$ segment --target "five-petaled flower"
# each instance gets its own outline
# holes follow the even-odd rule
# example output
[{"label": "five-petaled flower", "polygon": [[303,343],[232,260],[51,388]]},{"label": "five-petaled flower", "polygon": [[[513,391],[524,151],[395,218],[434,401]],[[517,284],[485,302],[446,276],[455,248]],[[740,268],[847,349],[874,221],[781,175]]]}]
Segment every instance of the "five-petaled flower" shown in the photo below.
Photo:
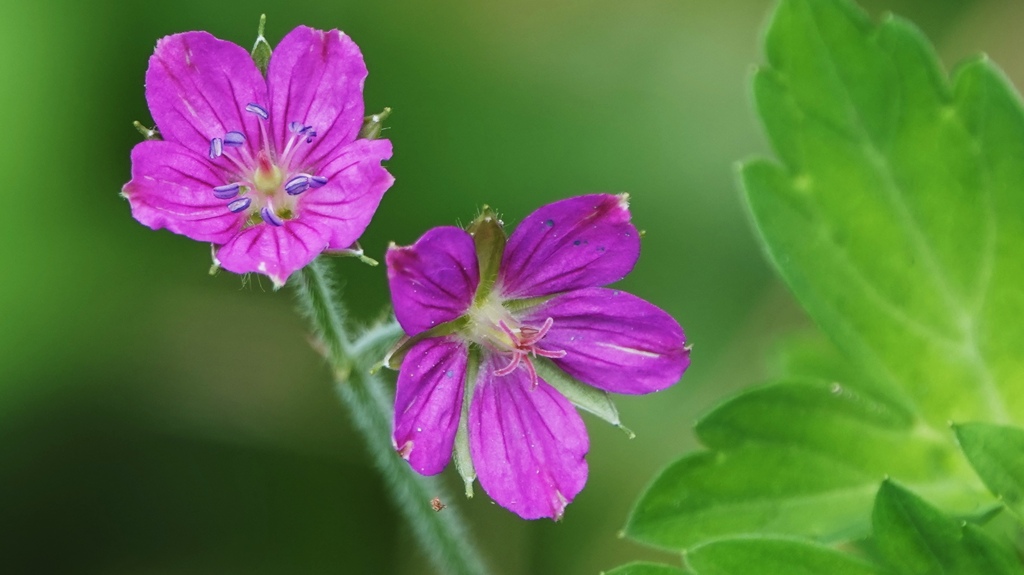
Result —
[{"label": "five-petaled flower", "polygon": [[201,31],[176,34],[159,40],[146,72],[146,98],[162,140],[140,142],[132,151],[132,179],[122,189],[137,220],[154,229],[164,229],[216,245],[215,261],[227,270],[238,273],[258,272],[269,276],[277,286],[324,251],[349,249],[363,232],[393,179],[380,163],[392,156],[390,141],[357,139],[365,114],[362,91],[367,71],[359,48],[344,33],[300,27],[290,32],[273,52],[265,79],[245,49]]},{"label": "five-petaled flower", "polygon": [[455,451],[456,463],[468,458],[473,469],[459,471],[471,483],[474,474],[493,500],[525,518],[561,517],[566,505],[582,490],[587,474],[588,438],[582,420],[570,402],[538,370],[557,367],[574,380],[612,393],[641,394],[661,390],[677,382],[690,361],[682,329],[670,315],[636,296],[603,286],[623,278],[633,267],[639,255],[639,236],[631,221],[625,196],[601,194],[570,198],[542,207],[527,217],[508,238],[488,210],[468,228],[440,227],[428,231],[412,246],[390,248],[387,255],[388,275],[397,320],[410,337],[391,360],[401,362],[396,395],[393,442],[400,455],[420,474],[439,474]]}]

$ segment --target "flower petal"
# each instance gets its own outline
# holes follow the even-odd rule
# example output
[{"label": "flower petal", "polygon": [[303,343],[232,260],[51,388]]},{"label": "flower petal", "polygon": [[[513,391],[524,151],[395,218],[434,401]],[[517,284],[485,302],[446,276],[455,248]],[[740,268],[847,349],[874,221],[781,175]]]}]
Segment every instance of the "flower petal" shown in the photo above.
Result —
[{"label": "flower petal", "polygon": [[358,46],[346,35],[338,30],[323,31],[301,26],[288,33],[274,49],[268,68],[267,82],[270,92],[270,120],[277,150],[283,151],[292,134],[288,124],[295,122],[311,127],[317,134],[310,143],[300,138],[291,165],[300,169],[304,166],[318,166],[339,154],[339,148],[354,141],[362,124],[364,109],[362,92],[367,70]]},{"label": "flower petal", "polygon": [[583,488],[587,475],[586,455],[589,445],[586,430],[580,416],[569,402],[543,380],[533,389],[526,371],[522,368],[504,377],[495,376],[494,371],[500,367],[501,358],[489,353],[482,365],[470,408],[469,432],[471,454],[481,485],[494,501],[527,519],[546,517],[557,519],[561,517],[565,507]]},{"label": "flower petal", "polygon": [[189,32],[165,37],[158,42],[146,74],[146,95],[151,113],[164,140],[177,142],[198,153],[208,154],[212,138],[222,138],[230,131],[242,131],[246,136],[245,145],[253,155],[260,144],[258,118],[244,110],[248,103],[267,104],[266,83],[245,48],[219,39],[205,32]]},{"label": "flower petal", "polygon": [[428,338],[414,345],[403,361],[396,386],[393,445],[419,474],[432,475],[441,472],[451,458],[459,419],[461,415],[468,351],[462,342],[448,338]]},{"label": "flower petal", "polygon": [[240,274],[255,272],[269,276],[276,288],[282,286],[293,272],[307,265],[327,247],[326,232],[297,219],[284,221],[280,227],[265,223],[260,223],[246,229],[219,248],[216,257],[221,266],[229,271]]},{"label": "flower petal", "polygon": [[229,212],[226,201],[215,197],[213,187],[225,184],[223,176],[206,158],[177,143],[166,141],[143,141],[132,149],[132,179],[123,187],[122,194],[129,200],[133,216],[141,223],[153,229],[166,229],[199,241],[225,243],[241,229],[245,215]]},{"label": "flower petal", "polygon": [[639,255],[639,234],[630,221],[630,215],[624,196],[597,194],[565,199],[542,207],[525,218],[509,238],[501,265],[501,290],[505,298],[525,298],[546,295],[585,287],[602,286],[621,279],[632,269]]},{"label": "flower petal", "polygon": [[606,288],[587,288],[559,295],[525,312],[522,320],[527,323],[540,325],[550,316],[554,324],[539,345],[545,349],[567,351],[566,356],[552,360],[566,372],[581,381],[607,391],[625,394],[642,394],[661,390],[677,382],[689,364],[689,351],[684,347],[685,339],[681,326],[670,315],[654,305],[628,293]]},{"label": "flower petal", "polygon": [[380,163],[391,157],[392,148],[389,140],[359,140],[341,149],[341,153],[316,174],[326,177],[329,182],[322,187],[304,192],[300,198],[301,218],[330,231],[329,249],[347,249],[362,235],[379,205],[383,195],[395,180]]},{"label": "flower petal", "polygon": [[447,226],[434,228],[428,231],[413,246],[389,248],[386,258],[390,290],[397,320],[408,334],[414,335],[441,323],[455,319],[464,313],[470,305],[479,282],[478,264],[472,237],[466,231],[456,227]]}]

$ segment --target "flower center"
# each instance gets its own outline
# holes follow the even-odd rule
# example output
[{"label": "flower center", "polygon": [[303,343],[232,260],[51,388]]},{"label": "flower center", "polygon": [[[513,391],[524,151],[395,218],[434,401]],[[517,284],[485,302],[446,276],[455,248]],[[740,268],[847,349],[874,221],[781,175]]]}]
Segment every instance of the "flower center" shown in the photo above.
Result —
[{"label": "flower center", "polygon": [[550,358],[560,358],[566,356],[566,351],[545,349],[539,345],[555,322],[549,317],[539,326],[526,325],[519,322],[499,301],[492,297],[473,307],[469,313],[471,320],[467,329],[466,337],[491,351],[507,357],[508,361],[505,366],[494,371],[494,375],[501,377],[510,375],[520,368],[527,370],[533,389],[538,385],[538,379],[532,359],[538,356]]},{"label": "flower center", "polygon": [[[227,163],[228,181],[223,185],[214,187],[212,191],[216,198],[228,201],[225,208],[232,213],[244,212],[248,215],[245,226],[265,224],[279,226],[296,217],[298,212],[299,196],[308,190],[321,187],[328,182],[327,178],[293,169],[292,162],[295,152],[304,139],[306,144],[312,143],[317,134],[313,127],[297,122],[291,122],[288,127],[292,135],[280,154],[273,148],[266,123],[270,113],[262,106],[251,102],[245,109],[259,118],[261,144],[254,158],[245,145],[246,139],[245,134],[239,131],[230,131],[221,138],[213,138],[210,143],[209,154],[210,161]],[[257,193],[248,193],[254,189]]]},{"label": "flower center", "polygon": [[284,178],[282,171],[275,165],[264,151],[260,150],[257,154],[257,167],[253,174],[253,183],[257,189],[265,195],[272,196],[279,190]]}]

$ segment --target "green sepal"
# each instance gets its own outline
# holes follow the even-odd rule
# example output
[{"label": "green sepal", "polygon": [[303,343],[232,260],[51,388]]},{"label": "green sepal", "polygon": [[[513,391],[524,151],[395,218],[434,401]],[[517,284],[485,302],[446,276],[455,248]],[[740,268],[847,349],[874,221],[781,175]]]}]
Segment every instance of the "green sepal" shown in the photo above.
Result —
[{"label": "green sepal", "polygon": [[549,359],[542,357],[532,358],[533,364],[539,376],[564,396],[574,405],[623,430],[631,439],[636,436],[633,432],[621,424],[617,410],[608,393],[604,391],[585,384],[572,377],[560,369]]},{"label": "green sepal", "polygon": [[507,310],[514,313],[522,311],[544,303],[558,295],[558,294],[510,300],[505,301],[503,305]]},{"label": "green sepal", "polygon": [[383,121],[391,114],[391,107],[386,107],[379,113],[364,117],[363,123],[357,137],[359,139],[369,139],[371,140],[379,138],[383,127]]},{"label": "green sepal", "polygon": [[213,243],[210,244],[211,254],[211,258],[212,262],[208,272],[211,277],[218,274],[221,268],[220,263],[216,256],[217,249],[217,245]]},{"label": "green sepal", "polygon": [[156,128],[148,128],[139,121],[134,121],[133,125],[142,136],[143,136],[145,140],[163,140],[160,134]]},{"label": "green sepal", "polygon": [[399,369],[405,356],[414,345],[425,339],[435,337],[441,337],[452,334],[464,328],[470,319],[466,316],[461,316],[454,320],[440,324],[430,329],[410,337],[403,337],[391,348],[382,360],[382,365],[393,370]]},{"label": "green sepal", "polygon": [[507,239],[502,222],[496,213],[490,207],[485,205],[479,214],[468,227],[467,231],[473,238],[479,265],[480,282],[474,298],[475,302],[483,301],[489,296],[497,278]]},{"label": "green sepal", "polygon": [[258,35],[251,52],[251,56],[260,73],[265,77],[267,73],[268,64],[270,59],[272,50],[264,35],[266,15],[261,13],[258,29]]},{"label": "green sepal", "polygon": [[477,476],[472,460],[470,450],[468,428],[469,413],[471,400],[474,392],[480,363],[479,351],[476,346],[471,346],[467,363],[463,402],[453,450],[453,459],[457,471],[464,483],[466,498],[473,498],[473,484]]},{"label": "green sepal", "polygon": [[372,267],[376,267],[379,263],[378,261],[365,255],[363,250],[357,241],[351,248],[336,250],[327,250],[323,252],[323,255],[335,257],[356,257],[359,261]]}]

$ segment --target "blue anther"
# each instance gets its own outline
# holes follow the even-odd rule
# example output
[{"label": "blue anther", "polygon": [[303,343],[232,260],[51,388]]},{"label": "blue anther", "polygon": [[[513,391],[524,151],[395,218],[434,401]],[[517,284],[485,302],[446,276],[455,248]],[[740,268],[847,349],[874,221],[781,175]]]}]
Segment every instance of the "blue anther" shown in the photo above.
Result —
[{"label": "blue anther", "polygon": [[221,156],[223,152],[223,140],[220,138],[213,138],[210,143],[209,156],[211,160],[215,159]]},{"label": "blue anther", "polygon": [[307,134],[306,143],[311,143],[316,136],[318,134],[314,131],[308,131]]},{"label": "blue anther", "polygon": [[269,114],[267,110],[263,107],[255,103],[249,103],[245,108],[245,110],[258,116],[262,119],[265,120],[269,118]]},{"label": "blue anther", "polygon": [[292,178],[287,182],[284,187],[286,192],[290,195],[297,195],[307,190],[311,185],[310,178],[304,175],[300,175]]},{"label": "blue anther", "polygon": [[231,146],[235,147],[242,146],[245,141],[245,136],[242,132],[236,131],[230,131],[225,134],[223,143],[227,146]]},{"label": "blue anther", "polygon": [[242,198],[235,200],[228,204],[228,210],[234,213],[237,213],[246,209],[250,206],[251,202],[251,198]]},{"label": "blue anther", "polygon": [[284,222],[276,214],[273,210],[266,206],[261,209],[261,216],[264,221],[269,224],[276,226],[282,226]]},{"label": "blue anther", "polygon": [[318,188],[324,186],[328,182],[328,178],[321,176],[311,176],[309,179],[309,184],[311,188]]},{"label": "blue anther", "polygon": [[241,184],[235,183],[214,187],[213,190],[214,195],[219,199],[229,199],[238,195]]}]

